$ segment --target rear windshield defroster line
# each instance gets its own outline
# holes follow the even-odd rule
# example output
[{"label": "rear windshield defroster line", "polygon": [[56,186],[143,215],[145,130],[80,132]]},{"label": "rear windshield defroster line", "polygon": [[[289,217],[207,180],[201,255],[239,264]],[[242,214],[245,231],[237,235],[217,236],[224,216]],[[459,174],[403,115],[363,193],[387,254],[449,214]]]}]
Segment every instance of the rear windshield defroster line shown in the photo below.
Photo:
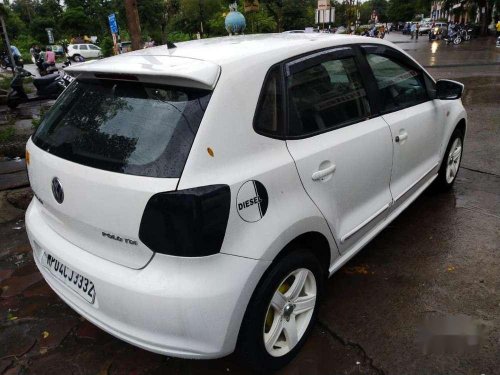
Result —
[{"label": "rear windshield defroster line", "polygon": [[76,80],[64,92],[47,114],[33,137],[34,144],[52,154],[67,160],[91,167],[121,173],[142,176],[170,178],[179,178],[182,171],[211,96],[211,91],[188,88],[156,85],[143,83],[103,80]]}]

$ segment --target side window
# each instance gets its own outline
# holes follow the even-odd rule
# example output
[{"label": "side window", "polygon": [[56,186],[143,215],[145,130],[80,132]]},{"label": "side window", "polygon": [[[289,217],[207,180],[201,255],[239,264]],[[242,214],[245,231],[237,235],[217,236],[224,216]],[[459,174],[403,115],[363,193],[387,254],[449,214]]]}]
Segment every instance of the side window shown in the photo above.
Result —
[{"label": "side window", "polygon": [[78,45],[73,45],[72,49],[73,48],[74,49],[78,49]]},{"label": "side window", "polygon": [[254,119],[254,129],[258,132],[267,135],[274,136],[283,134],[282,130],[283,116],[282,100],[281,77],[281,71],[280,66],[274,66],[269,72],[264,83]]},{"label": "side window", "polygon": [[80,45],[80,50],[88,50],[88,49],[87,45]]},{"label": "side window", "polygon": [[99,48],[98,47],[93,45],[89,45],[89,48],[92,50],[98,50]]},{"label": "side window", "polygon": [[362,120],[370,116],[370,107],[366,92],[363,86],[357,66],[353,57],[327,61],[297,72],[288,77],[287,84],[289,107],[289,135],[294,136],[303,136],[339,128]]},{"label": "side window", "polygon": [[384,112],[394,111],[419,104],[430,99],[425,84],[423,73],[418,71],[411,67],[404,65],[400,62],[389,57],[376,54],[367,54],[366,57],[375,77],[380,94],[381,106],[381,110]]}]

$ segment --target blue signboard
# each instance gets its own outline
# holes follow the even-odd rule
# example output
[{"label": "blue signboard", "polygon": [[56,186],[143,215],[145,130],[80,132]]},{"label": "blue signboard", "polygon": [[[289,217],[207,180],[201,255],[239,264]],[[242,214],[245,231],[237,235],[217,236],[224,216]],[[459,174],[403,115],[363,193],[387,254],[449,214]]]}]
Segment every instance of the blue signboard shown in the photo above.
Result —
[{"label": "blue signboard", "polygon": [[111,32],[115,34],[118,33],[118,27],[116,22],[116,18],[114,13],[113,13],[109,15],[108,18],[111,31]]}]

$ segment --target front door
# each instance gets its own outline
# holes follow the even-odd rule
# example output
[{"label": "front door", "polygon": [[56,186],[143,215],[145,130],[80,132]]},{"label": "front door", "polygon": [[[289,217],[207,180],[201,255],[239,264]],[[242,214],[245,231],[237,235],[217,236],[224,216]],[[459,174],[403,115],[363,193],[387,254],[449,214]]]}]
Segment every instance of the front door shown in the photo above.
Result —
[{"label": "front door", "polygon": [[359,240],[378,223],[385,219],[392,200],[389,188],[392,160],[392,142],[389,127],[381,117],[371,117],[372,110],[353,51],[349,48],[341,48],[328,53],[322,52],[286,65],[286,81],[288,101],[288,149],[296,164],[304,188],[326,218],[340,251],[344,253],[359,244]]},{"label": "front door", "polygon": [[381,110],[384,119],[391,128],[394,151],[393,165],[390,188],[395,202],[394,209],[409,197],[430,178],[437,173],[443,114],[443,108],[439,105],[439,101],[432,100],[432,94],[429,86],[433,84],[431,80],[408,59],[401,54],[385,52],[380,50],[371,52],[367,49],[366,58],[377,83]]}]

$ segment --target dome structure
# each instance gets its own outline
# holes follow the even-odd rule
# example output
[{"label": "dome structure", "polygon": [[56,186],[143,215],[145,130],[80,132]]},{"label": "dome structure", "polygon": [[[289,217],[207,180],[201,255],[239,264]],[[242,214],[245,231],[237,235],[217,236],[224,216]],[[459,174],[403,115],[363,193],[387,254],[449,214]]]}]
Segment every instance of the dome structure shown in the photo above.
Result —
[{"label": "dome structure", "polygon": [[230,35],[238,34],[242,34],[246,27],[246,22],[245,18],[242,13],[237,11],[237,4],[235,3],[229,6],[230,10],[225,19],[225,27]]}]

